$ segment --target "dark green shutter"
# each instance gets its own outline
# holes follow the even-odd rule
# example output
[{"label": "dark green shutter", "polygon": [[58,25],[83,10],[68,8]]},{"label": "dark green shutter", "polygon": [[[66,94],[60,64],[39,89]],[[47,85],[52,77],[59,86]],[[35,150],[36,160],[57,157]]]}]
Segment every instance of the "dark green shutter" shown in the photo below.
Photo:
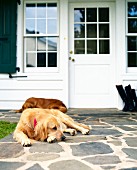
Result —
[{"label": "dark green shutter", "polygon": [[16,33],[17,15],[17,1],[15,0],[0,0],[0,73],[15,73],[16,71]]}]

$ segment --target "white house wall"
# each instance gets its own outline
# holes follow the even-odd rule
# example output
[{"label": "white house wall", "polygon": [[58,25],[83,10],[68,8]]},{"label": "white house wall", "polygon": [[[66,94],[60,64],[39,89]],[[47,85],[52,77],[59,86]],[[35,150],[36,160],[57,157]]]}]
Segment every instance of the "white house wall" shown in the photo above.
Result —
[{"label": "white house wall", "polygon": [[25,78],[16,78],[10,79],[8,74],[0,74],[0,109],[19,109],[22,105],[25,100],[30,97],[54,98],[56,98],[62,100],[68,107],[68,76],[67,78],[68,72],[68,21],[68,4],[67,0],[60,0],[59,4],[60,12],[60,39],[59,46],[60,44],[59,59],[59,71],[56,73],[24,73],[23,66],[23,7],[24,3],[25,2],[21,1],[21,5],[18,6],[18,11],[17,32],[17,67],[20,67],[20,72],[12,75],[14,76],[28,76]]},{"label": "white house wall", "polygon": [[[130,84],[132,88],[134,88],[136,91],[137,94],[137,73],[135,72],[129,72],[127,68],[127,64],[126,45],[126,2],[128,1],[124,0],[116,0],[116,64],[117,62],[116,69],[117,70],[116,77],[117,79],[116,84],[122,84],[123,86],[124,87]],[[120,97],[117,92],[117,108],[121,110],[123,107],[123,103]]]}]

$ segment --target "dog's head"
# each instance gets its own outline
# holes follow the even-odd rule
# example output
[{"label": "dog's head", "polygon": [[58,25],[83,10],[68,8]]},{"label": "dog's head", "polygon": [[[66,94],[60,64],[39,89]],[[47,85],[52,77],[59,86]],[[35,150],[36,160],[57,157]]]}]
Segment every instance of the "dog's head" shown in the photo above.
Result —
[{"label": "dog's head", "polygon": [[57,140],[58,141],[62,141],[66,138],[65,137],[62,130],[61,124],[57,119],[57,118],[52,115],[47,115],[45,119],[45,117],[41,117],[41,119],[37,122],[37,126],[36,124],[34,131],[35,129],[35,132],[34,139],[37,140],[43,141],[48,140],[48,142],[53,142]]}]

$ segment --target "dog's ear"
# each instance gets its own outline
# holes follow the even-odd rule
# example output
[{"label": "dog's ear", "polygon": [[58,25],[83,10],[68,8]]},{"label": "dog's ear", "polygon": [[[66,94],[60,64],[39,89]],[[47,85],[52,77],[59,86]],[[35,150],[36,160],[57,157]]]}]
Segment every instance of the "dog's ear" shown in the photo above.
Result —
[{"label": "dog's ear", "polygon": [[47,127],[51,129],[53,129],[55,127],[55,123],[54,123],[51,121],[50,120],[47,124]]},{"label": "dog's ear", "polygon": [[43,140],[47,139],[47,123],[45,122],[40,123],[42,122],[38,122],[34,130],[35,131],[34,135],[34,139],[36,140],[45,141]]}]

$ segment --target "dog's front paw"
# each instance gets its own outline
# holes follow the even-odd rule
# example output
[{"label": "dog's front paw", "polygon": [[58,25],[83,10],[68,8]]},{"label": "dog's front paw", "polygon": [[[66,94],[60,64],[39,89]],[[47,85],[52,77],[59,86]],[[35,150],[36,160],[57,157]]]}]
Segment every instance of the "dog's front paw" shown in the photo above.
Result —
[{"label": "dog's front paw", "polygon": [[91,131],[92,127],[91,124],[90,126],[89,124],[88,126]]},{"label": "dog's front paw", "polygon": [[88,135],[89,134],[89,130],[88,129],[84,129],[82,132],[83,135]]},{"label": "dog's front paw", "polygon": [[21,144],[23,145],[21,146],[27,147],[31,146],[31,141],[28,139],[24,139],[26,140],[22,140]]},{"label": "dog's front paw", "polygon": [[78,132],[74,129],[71,129],[70,134],[71,136],[75,136],[77,133]]},{"label": "dog's front paw", "polygon": [[49,136],[47,139],[48,144],[49,143],[53,143],[57,141],[57,139],[53,136]]}]

